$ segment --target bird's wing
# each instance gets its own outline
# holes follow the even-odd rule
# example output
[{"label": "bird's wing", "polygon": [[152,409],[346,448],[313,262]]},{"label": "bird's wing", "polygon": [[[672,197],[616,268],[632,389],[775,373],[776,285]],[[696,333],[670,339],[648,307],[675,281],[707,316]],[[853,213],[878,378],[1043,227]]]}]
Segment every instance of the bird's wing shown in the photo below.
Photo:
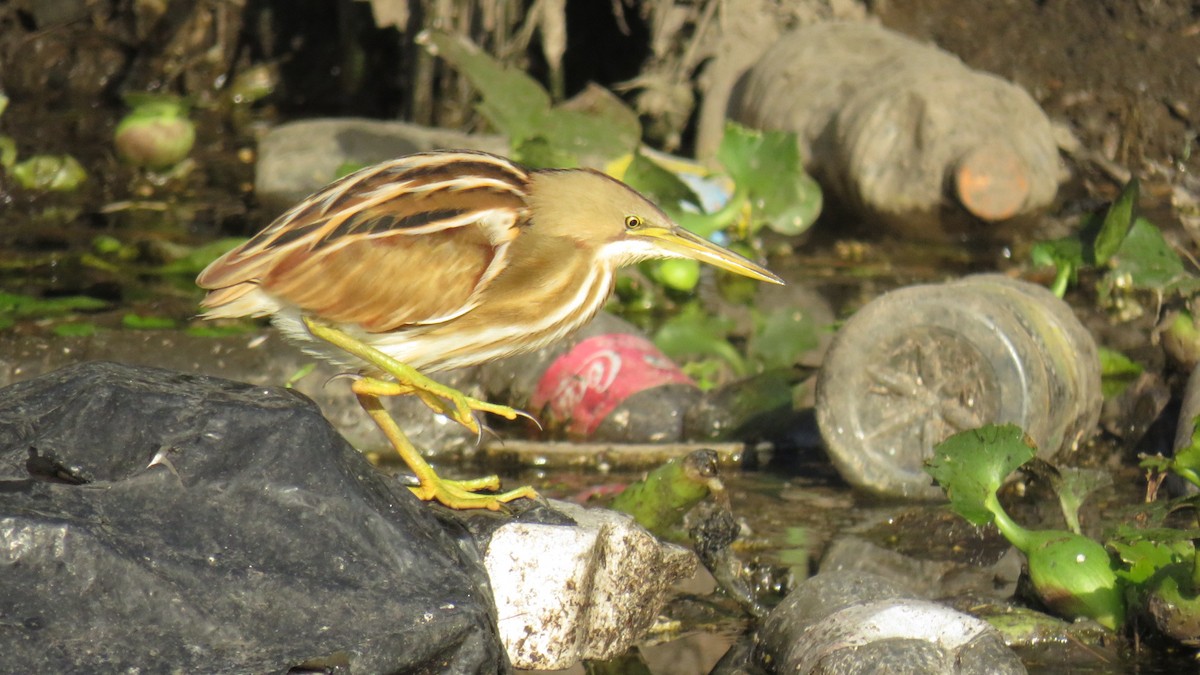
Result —
[{"label": "bird's wing", "polygon": [[[443,322],[474,308],[489,283],[508,265],[509,245],[528,218],[522,171],[498,157],[457,153],[473,161],[475,167],[441,160],[424,167],[415,156],[363,170],[338,181],[289,211],[255,237],[211,264],[197,279],[198,285],[215,291],[249,283],[309,313],[331,321],[361,324],[367,331],[388,331],[404,325]],[[209,295],[216,302],[225,294]]]}]

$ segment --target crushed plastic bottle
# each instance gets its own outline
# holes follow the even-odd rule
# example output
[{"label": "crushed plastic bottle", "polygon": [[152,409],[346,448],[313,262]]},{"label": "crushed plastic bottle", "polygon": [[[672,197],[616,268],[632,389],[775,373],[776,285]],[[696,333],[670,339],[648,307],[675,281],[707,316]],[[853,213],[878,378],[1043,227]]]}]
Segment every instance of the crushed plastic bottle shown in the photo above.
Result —
[{"label": "crushed plastic bottle", "polygon": [[604,312],[566,341],[532,352],[482,366],[481,377],[490,397],[524,409],[537,417],[550,436],[628,443],[666,442],[681,439],[684,414],[702,396],[696,384],[633,325]]},{"label": "crushed plastic bottle", "polygon": [[985,224],[1039,211],[1053,202],[1063,172],[1051,123],[1033,98],[1020,87],[991,74],[971,70],[954,55],[873,24],[833,22],[810,25],[783,36],[744,74],[733,93],[727,111],[729,118],[756,128],[797,132],[805,165],[838,204],[906,235],[929,239],[988,233]]}]

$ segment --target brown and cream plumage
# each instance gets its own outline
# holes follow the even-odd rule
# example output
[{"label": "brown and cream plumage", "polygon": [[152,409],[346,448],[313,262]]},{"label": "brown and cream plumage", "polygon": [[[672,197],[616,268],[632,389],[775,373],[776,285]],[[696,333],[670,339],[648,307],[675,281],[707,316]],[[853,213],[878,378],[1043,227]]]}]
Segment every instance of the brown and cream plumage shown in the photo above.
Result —
[{"label": "brown and cream plumage", "polygon": [[[472,428],[479,428],[469,410],[484,410],[515,416],[514,410],[473,400],[414,374],[407,368],[429,372],[474,365],[548,345],[589,321],[610,296],[618,267],[653,258],[684,257],[704,261],[743,275],[780,284],[779,279],[764,268],[679,228],[659,209],[625,184],[593,170],[529,170],[499,156],[462,151],[421,153],[378,164],[342,178],[294,207],[249,241],[213,262],[196,281],[210,291],[202,304],[209,318],[270,315],[276,326],[311,352],[363,370],[369,377],[354,384],[359,397],[411,393]],[[452,503],[457,507],[498,507],[494,497],[472,494],[480,503]],[[387,374],[400,383],[378,379]]]}]

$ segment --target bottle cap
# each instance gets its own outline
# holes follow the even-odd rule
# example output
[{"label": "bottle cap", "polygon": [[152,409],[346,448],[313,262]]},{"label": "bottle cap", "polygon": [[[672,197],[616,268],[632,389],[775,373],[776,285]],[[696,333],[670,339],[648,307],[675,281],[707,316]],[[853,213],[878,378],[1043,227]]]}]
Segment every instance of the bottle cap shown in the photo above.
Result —
[{"label": "bottle cap", "polygon": [[1025,205],[1030,193],[1030,181],[1029,170],[1025,163],[1008,144],[1000,142],[989,142],[975,147],[964,155],[956,166],[954,176],[956,196],[960,202],[970,213],[985,221],[1001,221],[1017,215]]}]

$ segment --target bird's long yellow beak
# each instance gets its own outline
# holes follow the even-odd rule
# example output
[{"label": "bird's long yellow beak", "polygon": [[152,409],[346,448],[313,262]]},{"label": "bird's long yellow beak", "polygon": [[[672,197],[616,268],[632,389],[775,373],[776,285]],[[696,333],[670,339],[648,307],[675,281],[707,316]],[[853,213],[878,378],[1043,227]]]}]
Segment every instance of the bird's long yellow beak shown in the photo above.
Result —
[{"label": "bird's long yellow beak", "polygon": [[784,281],[772,272],[742,256],[707,240],[691,232],[676,225],[668,227],[647,228],[638,234],[654,239],[655,243],[661,248],[687,258],[710,264],[722,269],[747,277],[784,286]]}]

